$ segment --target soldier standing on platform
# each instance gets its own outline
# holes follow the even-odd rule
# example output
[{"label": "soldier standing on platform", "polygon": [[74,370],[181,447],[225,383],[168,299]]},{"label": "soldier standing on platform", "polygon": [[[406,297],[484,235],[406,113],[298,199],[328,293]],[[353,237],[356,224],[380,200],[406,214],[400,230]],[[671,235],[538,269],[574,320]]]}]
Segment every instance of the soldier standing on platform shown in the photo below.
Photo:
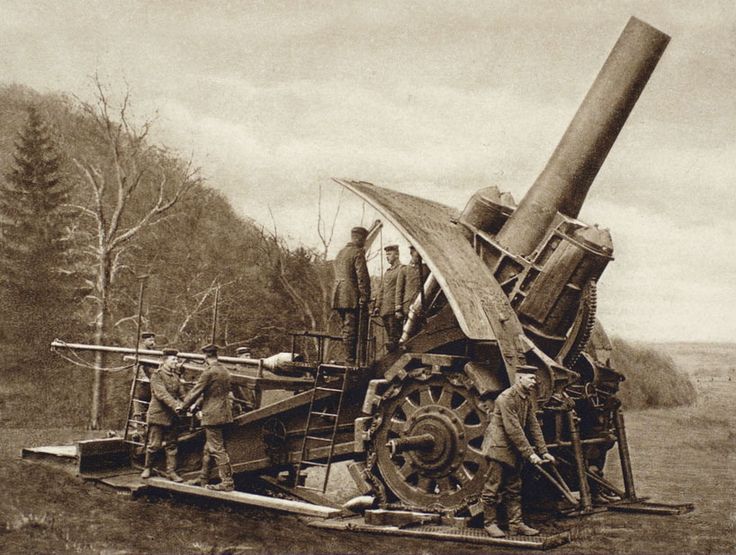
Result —
[{"label": "soldier standing on platform", "polygon": [[[134,402],[132,419],[136,421],[144,422],[148,406],[151,396],[149,384],[139,381],[134,386],[133,394]],[[141,332],[141,340],[138,347],[138,351],[151,350],[156,350],[155,333],[148,331]],[[141,363],[138,364],[140,368],[136,372],[138,379],[146,378],[150,379],[152,371],[152,366]]]},{"label": "soldier standing on platform", "polygon": [[177,413],[181,408],[184,391],[177,370],[177,351],[173,349],[163,349],[164,360],[161,365],[151,376],[151,401],[147,412],[148,435],[144,467],[141,478],[146,479],[150,477],[153,463],[153,458],[157,452],[164,448],[166,456],[166,477],[175,482],[182,482],[182,478],[176,473],[177,457],[177,433],[176,429]]},{"label": "soldier standing on platform", "polygon": [[[516,383],[501,393],[496,400],[490,423],[484,437],[482,449],[489,459],[489,474],[480,499],[484,506],[484,529],[492,537],[505,537],[504,533],[498,526],[496,518],[497,507],[502,496],[507,513],[510,535],[522,535],[531,536],[538,535],[539,531],[525,524],[522,519],[521,492],[522,485],[521,472],[523,463],[527,461],[535,465],[548,461],[554,464],[556,460],[548,452],[536,414],[537,405],[535,388],[537,381],[535,373],[519,369],[516,375]],[[527,433],[531,438],[534,449],[527,438]]]},{"label": "soldier standing on platform", "polygon": [[182,411],[193,405],[201,396],[201,420],[205,433],[205,441],[202,460],[202,467],[198,483],[206,485],[209,475],[209,468],[210,460],[214,459],[217,465],[221,483],[206,488],[221,491],[232,491],[234,487],[233,475],[229,456],[225,446],[224,437],[224,428],[233,422],[232,410],[230,397],[231,389],[230,375],[227,369],[219,363],[217,357],[218,349],[216,345],[209,344],[201,349],[205,356],[205,367],[197,382],[184,399],[181,409]]},{"label": "soldier standing on platform", "polygon": [[345,362],[349,364],[355,364],[358,336],[359,318],[364,318],[371,292],[369,275],[366,262],[364,246],[368,231],[362,227],[356,227],[351,230],[351,240],[338,254],[334,262],[335,274],[335,286],[333,294],[332,308],[337,311],[341,319],[343,343],[346,358]]},{"label": "soldier standing on platform", "polygon": [[402,308],[402,298],[397,289],[397,280],[402,271],[402,266],[399,259],[399,245],[389,245],[384,248],[389,266],[382,279],[373,314],[381,316],[387,336],[387,342],[386,346],[388,353],[396,350],[401,333],[401,325],[403,317]]},{"label": "soldier standing on platform", "polygon": [[411,259],[409,264],[402,266],[397,279],[396,290],[397,304],[401,305],[400,309],[404,320],[408,315],[410,306],[413,302],[420,294],[424,283],[429,275],[429,271],[426,265],[421,261],[421,257],[414,247],[409,245]]}]

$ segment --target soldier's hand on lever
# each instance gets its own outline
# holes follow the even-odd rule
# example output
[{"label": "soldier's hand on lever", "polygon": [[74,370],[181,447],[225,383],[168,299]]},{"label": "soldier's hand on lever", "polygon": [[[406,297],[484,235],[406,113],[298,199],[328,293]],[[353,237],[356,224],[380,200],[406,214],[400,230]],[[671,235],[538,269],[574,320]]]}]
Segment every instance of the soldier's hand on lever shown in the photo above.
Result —
[{"label": "soldier's hand on lever", "polygon": [[537,454],[533,453],[529,458],[529,461],[534,465],[538,465],[542,464],[542,458],[540,458]]},{"label": "soldier's hand on lever", "polygon": [[546,453],[542,455],[542,457],[543,461],[548,462],[552,464],[556,464],[556,460],[555,457],[548,453]]},{"label": "soldier's hand on lever", "polygon": [[183,404],[181,403],[177,403],[175,406],[175,412],[177,415],[181,415],[183,412]]}]

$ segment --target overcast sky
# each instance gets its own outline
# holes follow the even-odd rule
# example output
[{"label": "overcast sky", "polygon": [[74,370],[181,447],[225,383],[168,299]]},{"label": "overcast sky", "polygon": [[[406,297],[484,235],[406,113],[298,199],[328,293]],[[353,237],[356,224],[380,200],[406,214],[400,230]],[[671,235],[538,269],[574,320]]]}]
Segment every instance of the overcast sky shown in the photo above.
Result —
[{"label": "overcast sky", "polygon": [[[339,190],[328,178],[335,176],[364,180],[462,207],[474,190],[494,183],[520,199],[542,169],[631,14],[673,36],[671,42],[591,190],[580,219],[612,229],[616,258],[601,278],[599,314],[609,331],[634,340],[735,341],[736,329],[736,5],[732,0],[720,2],[395,2],[12,2],[0,0],[0,80],[26,84],[40,91],[65,91],[87,99],[91,93],[89,76],[96,71],[118,91],[128,82],[140,117],[159,111],[156,139],[195,157],[211,184],[225,192],[240,212],[270,226],[269,206],[280,231],[308,245],[316,245],[317,189],[323,186],[326,213],[336,206]],[[333,243],[339,248],[355,221],[369,222],[376,214],[345,193]]]}]

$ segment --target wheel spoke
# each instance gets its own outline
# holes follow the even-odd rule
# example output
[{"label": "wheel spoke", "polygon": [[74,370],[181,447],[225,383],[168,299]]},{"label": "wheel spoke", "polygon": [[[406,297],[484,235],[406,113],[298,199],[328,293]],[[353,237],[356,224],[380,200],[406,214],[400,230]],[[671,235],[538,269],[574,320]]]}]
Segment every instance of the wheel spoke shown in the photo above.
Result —
[{"label": "wheel spoke", "polygon": [[485,464],[485,457],[480,451],[476,451],[474,448],[470,447],[465,453],[464,460],[466,462],[470,462],[479,465]]},{"label": "wheel spoke", "polygon": [[419,476],[417,483],[417,488],[424,492],[429,493],[434,493],[429,491],[432,481],[431,479],[423,476]]},{"label": "wheel spoke", "polygon": [[392,432],[401,433],[405,431],[406,421],[400,420],[394,417],[390,421],[389,428]]},{"label": "wheel spoke", "polygon": [[471,425],[465,424],[464,428],[466,436],[466,440],[469,444],[473,440],[484,435],[486,427],[481,424],[475,424]]},{"label": "wheel spoke", "polygon": [[412,475],[415,471],[412,465],[406,461],[405,461],[403,465],[398,469],[399,474],[406,480]]},{"label": "wheel spoke", "polygon": [[470,473],[465,467],[461,465],[453,474],[456,480],[464,487],[473,477]]},{"label": "wheel spoke", "polygon": [[430,391],[428,386],[420,391],[420,405],[425,406],[434,404],[433,400],[432,400]]},{"label": "wheel spoke", "polygon": [[401,408],[406,416],[407,420],[419,409],[419,406],[413,403],[413,402],[410,398],[406,397],[404,403],[402,403]]},{"label": "wheel spoke", "polygon": [[467,416],[473,409],[472,405],[467,399],[461,404],[457,408],[453,409],[457,417],[464,421]]},{"label": "wheel spoke", "polygon": [[447,408],[451,408],[452,396],[452,392],[447,388],[443,388],[440,396],[438,400],[438,404]]}]

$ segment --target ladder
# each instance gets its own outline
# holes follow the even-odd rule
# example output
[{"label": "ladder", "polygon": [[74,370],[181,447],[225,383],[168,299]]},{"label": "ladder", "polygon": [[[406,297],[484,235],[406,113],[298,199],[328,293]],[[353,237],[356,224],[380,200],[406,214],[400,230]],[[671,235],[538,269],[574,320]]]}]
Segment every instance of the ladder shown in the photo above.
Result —
[{"label": "ladder", "polygon": [[[348,380],[347,379],[348,368],[342,365],[328,364],[320,364],[316,371],[302,445],[301,454],[296,471],[296,487],[325,493],[330,473],[340,412]],[[321,487],[308,487],[304,485],[299,485],[299,479],[302,470],[308,467],[320,467],[325,469]],[[326,408],[320,409],[315,408],[318,392],[327,392],[331,394],[339,394],[336,413],[329,413]],[[317,429],[313,426],[314,420],[325,419],[332,421],[330,436],[316,435]],[[329,451],[325,462],[319,462],[306,458],[312,449],[329,447]]]},{"label": "ladder", "polygon": [[[150,380],[142,369],[142,365],[139,364],[137,368],[131,385],[130,398],[123,440],[125,443],[139,447],[144,451],[148,440],[148,426],[146,420],[146,412],[140,413],[136,413],[142,404],[147,408],[150,403],[150,395],[148,400],[136,396],[138,392],[145,392],[145,384],[150,384]],[[132,432],[136,429],[143,430],[143,434],[142,440],[138,440]]]}]

